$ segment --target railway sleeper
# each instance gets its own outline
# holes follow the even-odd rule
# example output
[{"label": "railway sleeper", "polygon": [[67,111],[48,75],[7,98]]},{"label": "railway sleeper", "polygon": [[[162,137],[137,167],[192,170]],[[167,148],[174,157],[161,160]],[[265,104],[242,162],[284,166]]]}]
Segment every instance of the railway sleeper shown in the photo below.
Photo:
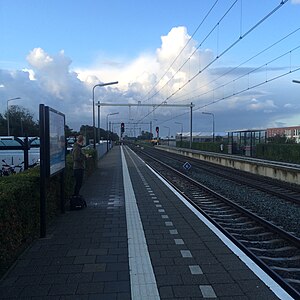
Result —
[{"label": "railway sleeper", "polygon": [[248,228],[243,228],[243,230],[235,228],[230,229],[233,234],[235,230],[236,232],[236,233],[240,234],[244,234],[245,233],[246,235],[250,233],[253,235],[258,234],[265,232],[265,229],[263,227],[257,226],[256,227]]},{"label": "railway sleeper", "polygon": [[239,240],[247,239],[247,241],[265,241],[263,240],[274,238],[276,235],[274,233],[268,232],[261,232],[263,233],[253,234],[248,234],[240,233],[242,234],[235,233],[231,234],[234,236]]}]

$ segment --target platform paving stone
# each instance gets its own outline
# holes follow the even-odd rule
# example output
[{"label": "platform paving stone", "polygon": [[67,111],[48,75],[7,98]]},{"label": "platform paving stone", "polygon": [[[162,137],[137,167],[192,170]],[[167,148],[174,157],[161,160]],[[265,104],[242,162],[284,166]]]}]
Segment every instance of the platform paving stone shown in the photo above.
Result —
[{"label": "platform paving stone", "polygon": [[[144,229],[150,255],[161,299],[203,299],[202,291],[206,296],[221,299],[250,299],[247,288],[239,284],[238,272],[247,273],[250,278],[254,277],[259,280],[220,240],[215,234],[206,227],[190,209],[186,206],[142,163],[137,158],[134,165],[129,158],[127,161]],[[198,264],[201,268],[201,274],[191,274],[190,266]],[[147,196],[147,190],[143,182],[147,183],[158,202]],[[275,295],[260,281],[264,288],[272,298],[276,299]],[[156,208],[158,203],[160,209],[164,210],[163,214]],[[165,215],[169,218],[165,220],[161,217]],[[265,297],[256,299],[269,299]],[[140,170],[136,172],[136,166]]]},{"label": "platform paving stone", "polygon": [[[128,261],[127,234],[123,186],[120,158],[120,151],[113,149],[100,162],[100,166],[91,177],[86,180],[81,191],[88,203],[88,208],[77,211],[66,211],[65,215],[60,215],[47,229],[47,235],[45,239],[38,239],[22,254],[14,266],[0,282],[0,299],[77,299],[131,299]],[[108,203],[114,201],[111,209],[107,209]]]},{"label": "platform paving stone", "polygon": [[[92,176],[86,179],[81,192],[86,198],[88,205],[87,209],[76,211],[67,211],[64,215],[60,215],[47,229],[47,238],[37,240],[21,255],[12,269],[0,280],[0,299],[71,300],[131,300],[131,292],[128,257],[127,230],[125,211],[123,178],[120,147],[115,147],[99,161],[99,167]],[[217,236],[213,233],[171,192],[167,186],[138,159],[124,151],[142,223],[153,270],[160,299],[185,300],[211,299],[215,298],[225,300],[277,299],[275,295],[221,242]]]}]

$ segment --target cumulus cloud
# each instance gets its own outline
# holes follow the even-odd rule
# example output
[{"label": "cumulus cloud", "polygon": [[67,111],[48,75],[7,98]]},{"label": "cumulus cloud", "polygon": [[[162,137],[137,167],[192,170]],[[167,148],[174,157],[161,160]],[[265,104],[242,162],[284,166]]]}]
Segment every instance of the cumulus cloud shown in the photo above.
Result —
[{"label": "cumulus cloud", "polygon": [[[117,58],[114,63],[106,64],[106,60],[100,62],[95,66],[85,69],[77,68],[78,77],[83,81],[91,81],[91,78],[100,78],[104,81],[119,80],[118,88],[127,92],[134,88],[135,92],[138,86],[139,90],[139,97],[136,101],[143,99],[151,89],[152,91],[148,96],[158,93],[157,97],[152,98],[153,102],[161,101],[163,98],[176,91],[185,83],[198,71],[201,64],[204,65],[212,59],[212,51],[208,49],[196,50],[196,42],[190,39],[186,27],[180,26],[171,29],[167,35],[161,37],[161,47],[156,49],[155,53],[143,53],[138,57],[125,63],[118,62]],[[186,92],[204,85],[207,79],[204,77],[200,85],[199,81],[193,81],[185,91]],[[188,43],[181,55],[177,58],[182,49]],[[190,59],[187,63],[186,60],[190,55]]]},{"label": "cumulus cloud", "polygon": [[[210,92],[214,87],[213,79],[224,73],[225,69],[216,69],[203,72],[183,88],[179,89],[204,67],[216,57],[211,49],[197,48],[197,42],[191,39],[185,27],[181,26],[170,29],[169,33],[161,37],[161,46],[152,52],[142,53],[137,57],[131,60],[120,57],[103,57],[92,63],[90,68],[72,68],[72,60],[62,50],[55,54],[48,54],[46,49],[35,48],[30,51],[27,57],[28,66],[20,70],[11,71],[7,70],[0,70],[0,96],[2,100],[17,96],[21,97],[20,104],[33,109],[37,112],[39,103],[44,103],[66,114],[67,125],[77,130],[81,124],[92,124],[92,87],[100,82],[119,81],[119,85],[97,89],[95,101],[126,103],[135,103],[148,100],[148,103],[160,103],[172,94],[177,93],[167,102],[172,103],[188,103],[192,101],[197,106],[211,102],[235,93],[241,88],[236,82],[215,92]],[[277,100],[265,93],[252,91],[219,102],[213,106],[213,111],[216,112],[219,126],[222,127],[222,119],[220,115],[224,115],[223,127],[231,123],[234,118],[246,127],[251,127],[250,122],[262,124],[259,113],[273,113],[278,110]],[[134,117],[138,119],[144,116],[150,109],[141,110],[142,108],[134,110],[118,108],[119,116],[125,121]],[[157,109],[154,117],[163,119],[165,115],[176,115],[179,111],[173,113],[173,109],[167,110]],[[102,107],[102,116],[116,108],[108,107]],[[289,110],[293,103],[293,99],[288,99],[289,103],[283,109]],[[246,111],[252,118],[245,118],[241,111]],[[236,75],[246,70],[236,70]],[[183,54],[177,57],[184,47]],[[233,80],[231,76],[227,81]],[[188,120],[177,120],[184,122]]]},{"label": "cumulus cloud", "polygon": [[29,73],[30,75],[34,74],[34,78],[38,81],[42,88],[46,90],[49,93],[60,99],[65,99],[69,92],[69,88],[76,79],[77,75],[74,73],[70,72],[69,68],[72,62],[70,58],[66,57],[63,50],[56,55],[52,57],[48,54],[41,48],[36,48],[31,51],[27,57],[27,60],[33,70]]},{"label": "cumulus cloud", "polygon": [[256,99],[252,99],[250,104],[247,106],[248,110],[260,111],[267,112],[271,112],[278,108],[277,107],[276,105],[275,105],[273,100],[270,100],[260,101]]}]

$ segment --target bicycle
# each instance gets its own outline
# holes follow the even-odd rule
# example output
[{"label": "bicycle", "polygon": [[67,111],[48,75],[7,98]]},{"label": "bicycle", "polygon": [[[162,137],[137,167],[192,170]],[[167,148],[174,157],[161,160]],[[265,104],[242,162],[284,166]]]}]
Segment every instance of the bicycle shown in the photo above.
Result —
[{"label": "bicycle", "polygon": [[23,162],[17,165],[9,165],[3,158],[2,162],[5,163],[2,165],[1,176],[8,176],[14,174],[16,174],[17,173],[15,169],[18,168],[19,168],[19,172],[22,172],[23,170],[23,166],[21,166],[25,163]]}]

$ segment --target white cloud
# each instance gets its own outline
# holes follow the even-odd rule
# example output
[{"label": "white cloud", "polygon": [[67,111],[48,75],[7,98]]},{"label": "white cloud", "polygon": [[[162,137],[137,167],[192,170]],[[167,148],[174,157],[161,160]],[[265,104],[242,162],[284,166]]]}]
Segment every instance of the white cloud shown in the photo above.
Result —
[{"label": "white cloud", "polygon": [[[118,88],[123,91],[127,91],[134,87],[135,90],[139,86],[140,95],[136,101],[143,99],[153,86],[157,87],[151,92],[150,96],[159,90],[159,95],[151,101],[156,102],[161,100],[176,91],[194,75],[198,70],[200,64],[204,65],[212,59],[212,51],[208,49],[194,51],[196,43],[193,39],[190,41],[184,51],[175,62],[170,69],[172,63],[185,45],[186,45],[190,38],[185,27],[177,27],[172,29],[167,35],[161,37],[162,43],[160,48],[156,49],[156,53],[143,53],[135,59],[131,61],[125,61],[116,59],[107,64],[105,59],[102,63],[101,61],[91,68],[87,69],[76,69],[78,76],[82,81],[92,83],[97,83],[96,79],[101,79],[102,82],[117,80],[119,81]],[[201,81],[196,81],[191,82],[185,92],[198,88],[206,84],[207,78],[203,77]],[[191,59],[182,67],[186,60],[191,55]],[[178,71],[181,66],[182,68]]]},{"label": "white cloud", "polygon": [[300,4],[300,0],[291,0],[291,3],[294,4]]},{"label": "white cloud", "polygon": [[[27,55],[28,67],[21,70],[12,71],[0,70],[0,99],[8,99],[12,97],[21,97],[20,105],[35,111],[37,117],[38,103],[44,103],[66,114],[66,121],[69,126],[77,130],[83,124],[92,125],[92,87],[99,82],[119,81],[119,85],[98,89],[95,94],[95,101],[131,103],[146,100],[150,96],[157,93],[148,103],[161,103],[168,96],[175,92],[202,68],[212,61],[214,54],[210,49],[196,49],[198,43],[194,40],[190,40],[186,27],[177,27],[170,30],[168,34],[161,37],[161,46],[152,52],[142,53],[137,57],[129,61],[123,58],[103,57],[92,64],[90,68],[80,68],[72,69],[72,60],[65,54],[63,50],[56,54],[50,54],[41,48],[35,48]],[[274,113],[279,111],[280,101],[271,93],[265,93],[253,90],[248,93],[244,93],[227,99],[206,109],[214,111],[219,124],[217,130],[225,130],[230,127],[239,127],[239,121],[242,127],[261,126],[265,123],[265,113]],[[216,92],[205,93],[213,88],[211,81],[219,76],[217,68],[210,72],[203,72],[167,102],[172,103],[188,103],[192,101],[197,106],[208,103],[236,92],[240,87],[233,84]],[[126,121],[133,117],[139,120],[152,109],[140,109],[117,108],[120,113],[118,117]],[[162,120],[166,114],[174,116],[183,112],[172,108],[167,111],[158,108],[151,117]],[[289,96],[287,105],[281,104],[282,108],[291,112],[290,106],[295,105],[293,98]],[[102,119],[109,112],[116,111],[115,107],[102,107],[101,111]],[[185,45],[184,54],[176,60],[177,56]],[[188,123],[186,115],[184,120],[177,120]],[[171,63],[176,59],[175,63],[170,67]],[[203,96],[192,98],[200,94]],[[252,117],[245,118],[245,114]],[[162,81],[156,84],[162,77]],[[221,78],[226,82],[227,78]],[[191,58],[186,62],[187,57]],[[199,131],[203,130],[199,126]],[[233,124],[232,120],[237,123]]]},{"label": "white cloud", "polygon": [[34,71],[31,69],[23,68],[22,71],[24,72],[28,72],[29,74],[29,79],[32,80],[36,80]]},{"label": "white cloud", "polygon": [[64,50],[60,51],[58,55],[52,57],[48,54],[41,48],[36,48],[31,51],[27,57],[27,60],[33,70],[29,73],[32,77],[32,73],[36,79],[43,89],[45,89],[49,93],[60,99],[64,99],[68,96],[69,90],[68,88],[76,75],[71,73],[69,70],[70,65],[72,61],[64,55]]},{"label": "white cloud", "polygon": [[248,105],[247,106],[248,110],[260,111],[267,112],[271,112],[276,109],[277,109],[277,106],[275,105],[273,100],[268,100],[262,101],[262,100],[260,101],[254,98],[250,101],[252,102]]}]

